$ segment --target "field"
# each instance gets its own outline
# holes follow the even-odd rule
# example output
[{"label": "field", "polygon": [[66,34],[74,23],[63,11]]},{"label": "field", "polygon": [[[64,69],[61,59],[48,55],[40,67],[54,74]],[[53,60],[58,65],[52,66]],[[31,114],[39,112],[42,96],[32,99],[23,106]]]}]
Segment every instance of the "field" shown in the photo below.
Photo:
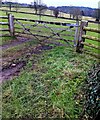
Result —
[{"label": "field", "polygon": [[[75,48],[71,47],[67,44],[63,46],[59,45],[44,43],[40,41],[35,38],[17,37],[2,37],[2,41],[0,42],[2,45],[2,69],[3,67],[2,76],[3,81],[2,86],[2,117],[5,118],[61,118],[66,118],[70,120],[74,119],[78,120],[82,114],[84,109],[85,98],[84,93],[85,95],[85,82],[87,78],[87,74],[93,65],[98,63],[98,59],[90,55],[83,52],[82,54],[76,53]],[[50,21],[71,23],[75,23],[75,21],[59,19],[48,17],[42,17],[42,20],[46,21]],[[27,14],[28,15],[17,13],[11,13],[16,17],[22,17],[34,19],[39,19],[39,17],[35,15],[31,15]],[[88,27],[98,28],[98,25],[96,24],[89,23]],[[0,11],[1,14],[5,16],[5,13]],[[98,42],[92,42],[96,45],[98,45]],[[98,36],[98,34],[94,33],[94,36]],[[87,34],[92,35],[89,31]],[[91,51],[98,52],[97,50],[93,50]],[[48,33],[44,28],[44,32]],[[90,42],[89,39],[85,41]],[[86,49],[90,49],[87,46]],[[63,43],[63,41],[60,42]]]}]

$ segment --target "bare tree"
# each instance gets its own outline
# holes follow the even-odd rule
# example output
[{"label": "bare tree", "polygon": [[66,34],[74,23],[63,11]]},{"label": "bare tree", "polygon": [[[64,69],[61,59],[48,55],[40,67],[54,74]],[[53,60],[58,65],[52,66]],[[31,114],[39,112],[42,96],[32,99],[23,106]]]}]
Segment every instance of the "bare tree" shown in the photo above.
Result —
[{"label": "bare tree", "polygon": [[38,11],[39,9],[39,14],[44,14],[46,12],[47,8],[48,7],[44,4],[40,5],[39,6]]},{"label": "bare tree", "polygon": [[94,14],[95,19],[96,17],[96,21],[98,21],[99,23],[100,19],[100,9],[98,8],[99,9],[95,9]]},{"label": "bare tree", "polygon": [[14,6],[13,6],[16,12],[18,12],[18,11],[20,7],[20,3],[19,5],[18,0],[15,0],[15,2]]},{"label": "bare tree", "polygon": [[20,7],[19,3],[16,3],[15,8],[15,9],[17,13]]},{"label": "bare tree", "polygon": [[46,4],[44,4],[40,1],[42,0],[34,0],[34,2],[32,2],[30,8],[34,8],[35,12],[35,14],[39,14],[39,18],[41,21],[41,14],[44,14],[47,9],[47,8]]},{"label": "bare tree", "polygon": [[78,19],[76,20],[82,19],[82,17],[81,12],[79,8],[73,8],[72,12],[73,18],[74,19]]},{"label": "bare tree", "polygon": [[2,7],[2,0],[0,0],[0,7]]},{"label": "bare tree", "polygon": [[54,16],[57,18],[58,18],[59,12],[59,11],[56,7],[53,11]]},{"label": "bare tree", "polygon": [[47,9],[47,5],[42,3],[41,4],[41,0],[37,1],[39,0],[34,0],[34,2],[31,2],[30,8],[33,8],[35,12],[35,14],[37,14],[44,13]]},{"label": "bare tree", "polygon": [[12,8],[12,0],[7,0],[9,9],[10,12]]},{"label": "bare tree", "polygon": [[38,3],[34,1],[34,6],[35,14],[37,14],[38,8]]}]

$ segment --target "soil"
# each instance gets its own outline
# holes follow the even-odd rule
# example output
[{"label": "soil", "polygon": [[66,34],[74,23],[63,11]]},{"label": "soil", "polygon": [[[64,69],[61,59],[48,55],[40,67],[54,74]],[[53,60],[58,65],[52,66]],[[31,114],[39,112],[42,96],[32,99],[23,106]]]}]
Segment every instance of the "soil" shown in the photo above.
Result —
[{"label": "soil", "polygon": [[[29,53],[27,57],[28,59],[25,60],[27,61],[20,61],[16,63],[13,63],[8,66],[4,68],[2,68],[1,72],[0,70],[0,75],[1,76],[0,79],[1,77],[0,82],[1,83],[4,81],[8,80],[12,80],[14,77],[19,75],[21,70],[26,64],[29,58],[32,54],[40,54],[43,52],[41,51],[48,50],[52,49],[52,46],[46,45],[39,45],[41,44],[38,45],[34,48],[32,49],[30,53]],[[30,41],[30,39],[24,38],[26,39],[22,38],[20,38],[20,37],[16,39],[19,41],[16,41],[16,40],[10,43],[11,44],[7,44],[3,46],[2,45],[2,49],[4,49],[4,50],[18,45],[23,43],[26,42]]]},{"label": "soil", "polygon": [[8,48],[16,46],[26,42],[31,41],[31,39],[20,37],[18,37],[14,40],[13,40],[7,44],[2,45],[2,50],[8,49]]},{"label": "soil", "polygon": [[4,69],[0,72],[1,74],[1,76],[0,83],[5,80],[9,80],[13,79],[14,76],[18,76],[21,69],[21,67],[22,69],[25,64],[24,62],[21,62],[17,64],[13,64],[6,69]]}]

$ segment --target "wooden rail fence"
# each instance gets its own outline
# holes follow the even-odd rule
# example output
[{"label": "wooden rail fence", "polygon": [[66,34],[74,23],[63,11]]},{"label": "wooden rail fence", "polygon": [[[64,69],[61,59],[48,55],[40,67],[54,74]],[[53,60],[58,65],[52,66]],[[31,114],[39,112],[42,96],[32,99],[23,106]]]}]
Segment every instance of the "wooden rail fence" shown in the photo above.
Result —
[{"label": "wooden rail fence", "polygon": [[[42,25],[46,24],[55,25],[67,26],[68,27],[67,30],[70,28],[70,29],[74,27],[77,29],[72,30],[76,34],[72,35],[72,36],[74,40],[70,40],[69,42],[78,42],[74,44],[76,48],[76,52],[81,53],[84,51],[85,52],[84,46],[87,46],[91,48],[98,49],[96,50],[100,51],[100,47],[98,46],[100,43],[100,39],[99,37],[95,37],[88,35],[87,36],[87,31],[95,33],[100,34],[100,29],[92,28],[88,27],[88,21],[81,21],[80,26],[79,23],[73,24],[67,23],[55,22],[43,21],[39,20],[35,20],[23,18],[13,18],[15,17],[10,14],[9,14],[7,18],[7,15],[6,17],[1,16],[0,19],[4,19],[8,22],[0,22],[0,25],[4,25],[8,26],[5,28],[5,27],[0,29],[0,31],[9,32],[9,34],[1,35],[0,36],[14,36],[19,33],[21,32],[18,30],[22,29],[23,30],[23,34],[27,34],[35,36],[37,38],[38,35],[39,37],[39,34],[32,34],[30,31],[31,29],[25,27],[23,23],[22,23],[18,21],[28,22],[26,21],[36,23],[31,25],[34,26],[32,27],[37,26],[38,23]],[[40,35],[41,37],[45,37],[47,39],[43,39],[45,40],[51,38],[56,35],[55,39],[61,39],[59,40],[63,39],[65,41],[67,40],[64,38],[59,37],[60,35],[58,34],[62,33],[62,35],[66,36],[70,36],[70,33],[69,35],[61,32],[67,31],[66,30],[66,29],[58,28],[56,28],[61,30],[58,32],[53,31],[53,29],[48,27],[49,26],[44,26],[44,28],[49,28],[51,31],[53,35],[51,36]],[[88,41],[93,41],[98,42],[98,45],[93,44],[93,42],[91,43],[86,42],[86,39],[90,40]],[[22,28],[17,27],[15,26],[16,22],[19,22],[19,26],[20,24]],[[96,52],[92,53],[94,55],[99,58],[100,58],[99,53],[97,54],[94,53]],[[42,33],[41,32],[38,28],[37,32],[40,33],[38,32]],[[27,31],[26,33],[24,32]],[[78,28],[79,26],[79,30]]]},{"label": "wooden rail fence", "polygon": [[[11,13],[16,12],[15,10],[10,10],[12,11],[8,10],[0,9],[0,11],[6,12],[7,14],[13,12]],[[37,15],[34,13],[26,12],[22,11],[24,12],[20,11],[17,11],[18,12],[16,13],[28,14],[33,15]],[[58,18],[69,20],[77,20],[72,18],[63,17],[58,16]],[[56,17],[53,15],[41,14],[37,14],[39,17],[39,15],[43,16],[52,17]],[[94,21],[88,20],[88,22],[93,23],[95,23],[100,24],[100,22],[98,21]]]},{"label": "wooden rail fence", "polygon": [[[2,21],[1,23],[0,21],[0,27],[1,25],[0,32],[0,37],[6,37],[10,36],[10,32],[9,25],[10,27],[9,22],[10,21],[7,16],[0,16],[1,21]],[[7,22],[3,22],[2,20],[5,20]],[[6,33],[5,34],[5,32],[6,32]]]},{"label": "wooden rail fence", "polygon": [[[99,27],[98,29],[96,28],[92,28],[88,27],[88,22],[86,21],[81,21],[79,34],[76,50],[76,52],[82,53],[83,51],[84,46],[89,46],[87,47],[91,48],[97,49],[98,52],[96,54],[94,50],[94,53],[92,50],[92,54],[91,51],[85,49],[84,52],[85,52],[89,53],[93,55],[98,58],[100,58],[100,45],[99,47],[100,43],[100,39],[99,36],[100,31]],[[86,35],[87,31],[94,33],[97,33],[98,35],[97,37],[89,36],[91,35]],[[94,44],[92,43],[94,42],[90,43],[86,42],[86,38],[87,39],[91,42],[91,41],[95,41],[97,44],[96,45]]]}]

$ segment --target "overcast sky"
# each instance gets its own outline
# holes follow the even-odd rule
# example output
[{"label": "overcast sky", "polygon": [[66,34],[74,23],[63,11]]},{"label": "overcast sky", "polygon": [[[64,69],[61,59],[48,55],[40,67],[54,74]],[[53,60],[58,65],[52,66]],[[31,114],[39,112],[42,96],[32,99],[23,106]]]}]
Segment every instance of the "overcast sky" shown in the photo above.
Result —
[{"label": "overcast sky", "polygon": [[[71,6],[69,5],[76,6],[83,6],[87,7],[98,8],[98,3],[100,0],[41,0],[42,2],[43,3],[44,3],[48,6]],[[17,1],[21,3],[26,3],[31,4],[29,3],[34,2],[34,0],[10,0],[15,2],[16,1]],[[9,0],[3,0],[6,1],[11,1]],[[39,1],[40,0],[38,0],[38,1]]]}]

